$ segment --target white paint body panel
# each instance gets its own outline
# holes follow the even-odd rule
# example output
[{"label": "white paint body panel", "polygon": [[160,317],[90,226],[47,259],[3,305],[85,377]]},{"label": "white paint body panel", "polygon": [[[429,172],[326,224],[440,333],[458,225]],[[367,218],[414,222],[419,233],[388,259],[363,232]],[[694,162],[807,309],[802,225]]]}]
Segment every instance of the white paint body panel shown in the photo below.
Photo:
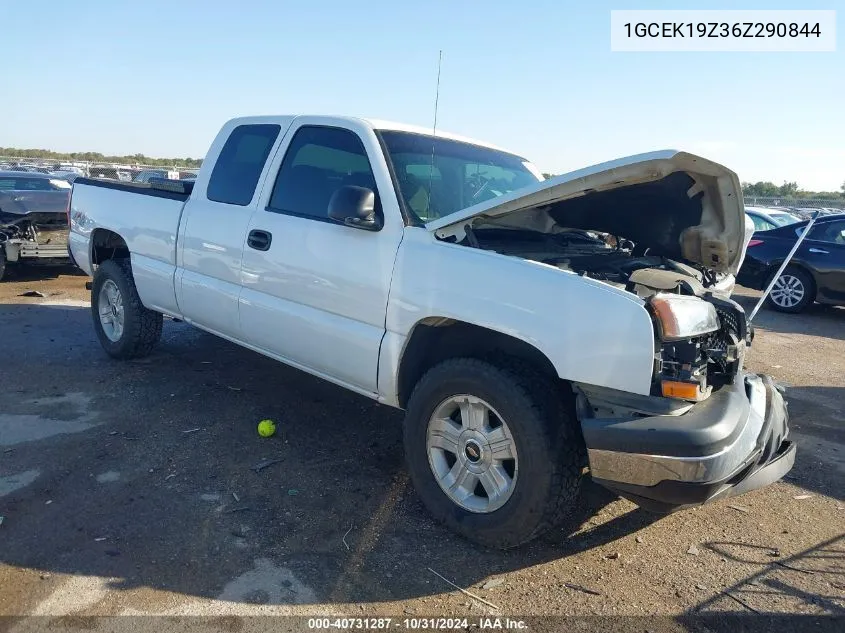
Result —
[{"label": "white paint body panel", "polygon": [[[262,185],[269,171],[269,161],[264,167],[251,202],[246,205],[225,204],[207,199],[208,184],[212,169],[204,168],[200,170],[191,197],[185,206],[179,238],[179,254],[176,290],[181,314],[185,320],[213,332],[239,340],[243,339],[239,300],[242,289],[241,272],[249,221],[256,209]],[[215,138],[203,164],[213,166],[235,126],[257,123],[274,123],[281,127],[270,155],[277,149],[294,117],[251,117],[228,121]]]},{"label": "white paint body panel", "polygon": [[[402,341],[420,320],[431,316],[453,318],[513,336],[539,349],[553,364],[561,378],[643,394],[648,394],[652,373],[654,343],[652,323],[642,301],[635,296],[607,285],[548,265],[438,241],[426,229],[408,227],[399,250],[387,318],[390,345],[386,345],[386,367],[398,367]],[[381,390],[396,390],[386,379]]]},{"label": "white paint body panel", "polygon": [[132,255],[133,273],[140,298],[146,306],[170,314],[178,312],[174,286],[177,234],[184,202],[178,200],[140,195],[133,195],[120,190],[82,185],[74,188],[71,200],[71,225],[69,243],[74,260],[88,275],[92,274],[91,255],[91,236],[96,229],[107,229],[123,237]]},{"label": "white paint body panel", "polygon": [[[268,231],[273,235],[270,249],[265,252],[244,248],[239,312],[245,340],[256,347],[322,374],[331,374],[341,381],[376,396],[379,350],[384,333],[384,325],[394,261],[403,232],[403,223],[387,165],[375,134],[370,127],[357,120],[305,117],[298,117],[270,164],[270,174],[248,228]],[[307,125],[333,126],[350,130],[359,137],[367,153],[383,206],[384,225],[379,232],[363,231],[340,225],[266,210],[278,172],[288,146],[298,130]]]},{"label": "white paint body panel", "polygon": [[181,315],[189,322],[238,338],[240,331],[238,301],[241,289],[240,274],[247,227],[253,208],[230,205],[199,199],[192,199],[185,205],[183,230],[180,234],[179,269],[176,285],[177,297]]}]

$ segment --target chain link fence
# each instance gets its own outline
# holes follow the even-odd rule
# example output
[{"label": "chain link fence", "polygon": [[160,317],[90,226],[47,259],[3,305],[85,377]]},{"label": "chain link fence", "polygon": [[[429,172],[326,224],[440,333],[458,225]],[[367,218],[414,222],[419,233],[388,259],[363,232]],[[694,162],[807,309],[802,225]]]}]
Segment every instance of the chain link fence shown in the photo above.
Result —
[{"label": "chain link fence", "polygon": [[146,182],[151,178],[182,179],[195,178],[200,167],[187,167],[183,165],[147,165],[136,163],[99,162],[68,160],[49,160],[7,156],[0,156],[0,171],[34,172],[48,174],[71,181],[78,177],[102,178],[126,182]]},{"label": "chain link fence", "polygon": [[845,212],[845,198],[810,199],[754,196],[744,195],[744,202],[747,207],[757,207],[778,209],[787,211],[803,219],[808,219],[819,210],[823,215]]},{"label": "chain link fence", "polygon": [[753,196],[744,195],[744,201],[747,206],[776,207],[787,208],[830,209],[835,209],[840,210],[845,209],[845,198],[810,199],[794,198]]}]

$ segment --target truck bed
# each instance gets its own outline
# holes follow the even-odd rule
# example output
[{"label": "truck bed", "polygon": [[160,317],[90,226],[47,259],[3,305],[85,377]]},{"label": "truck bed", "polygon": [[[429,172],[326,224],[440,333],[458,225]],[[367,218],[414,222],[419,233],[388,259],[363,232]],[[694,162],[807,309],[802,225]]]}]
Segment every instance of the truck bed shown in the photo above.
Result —
[{"label": "truck bed", "polygon": [[193,181],[174,180],[170,181],[158,180],[150,183],[132,182],[126,182],[94,178],[78,178],[74,181],[74,185],[86,185],[169,199],[184,201],[189,197],[193,187]]},{"label": "truck bed", "polygon": [[164,184],[131,183],[78,177],[74,183],[71,199],[71,231],[69,241],[70,252],[76,265],[89,274],[93,272],[91,244],[96,244],[110,233],[121,237],[132,256],[133,274],[144,304],[167,313],[175,309],[173,278],[176,265],[176,245],[182,212],[194,183],[180,181]]}]

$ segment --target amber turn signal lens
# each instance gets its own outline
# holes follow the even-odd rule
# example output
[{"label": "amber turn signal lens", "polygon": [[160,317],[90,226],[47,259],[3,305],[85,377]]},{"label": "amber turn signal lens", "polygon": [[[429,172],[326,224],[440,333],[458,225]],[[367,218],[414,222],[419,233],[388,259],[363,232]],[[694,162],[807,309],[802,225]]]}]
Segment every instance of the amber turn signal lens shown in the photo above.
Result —
[{"label": "amber turn signal lens", "polygon": [[664,397],[679,398],[689,400],[698,400],[700,395],[699,390],[699,385],[695,383],[689,383],[674,381],[662,381],[662,393]]}]

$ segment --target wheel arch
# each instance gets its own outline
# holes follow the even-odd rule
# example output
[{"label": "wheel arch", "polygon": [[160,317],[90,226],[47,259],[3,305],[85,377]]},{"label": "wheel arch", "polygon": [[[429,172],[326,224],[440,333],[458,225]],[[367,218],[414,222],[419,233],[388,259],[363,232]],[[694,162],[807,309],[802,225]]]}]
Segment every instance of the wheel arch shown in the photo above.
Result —
[{"label": "wheel arch", "polygon": [[399,407],[405,408],[413,388],[428,369],[450,358],[468,357],[495,362],[501,362],[508,358],[528,365],[549,378],[558,379],[558,375],[553,363],[542,351],[527,341],[506,333],[468,322],[446,317],[427,317],[420,320],[413,326],[399,360],[399,367],[396,385]]},{"label": "wheel arch", "polygon": [[105,261],[112,259],[130,259],[130,251],[124,238],[117,233],[109,229],[103,228],[97,228],[92,232],[90,240],[90,261],[92,266],[101,264]]}]

